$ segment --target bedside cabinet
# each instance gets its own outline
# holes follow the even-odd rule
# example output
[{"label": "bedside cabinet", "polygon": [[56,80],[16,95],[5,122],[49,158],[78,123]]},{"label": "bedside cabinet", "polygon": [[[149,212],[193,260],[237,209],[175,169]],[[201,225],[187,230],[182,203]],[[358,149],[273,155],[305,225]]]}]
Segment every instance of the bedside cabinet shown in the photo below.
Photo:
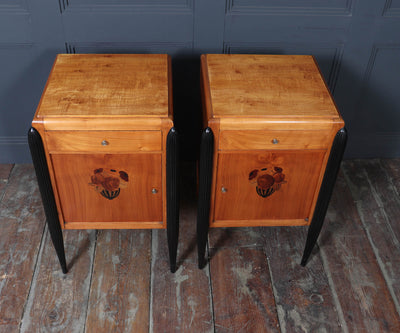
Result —
[{"label": "bedside cabinet", "polygon": [[28,135],[28,139],[42,197],[50,233],[63,270],[67,271],[61,229],[130,229],[167,228],[171,271],[175,271],[178,233],[177,152],[177,134],[173,126],[172,107],[171,62],[167,55],[58,55],[50,75]]},{"label": "bedside cabinet", "polygon": [[305,265],[320,232],[343,154],[347,138],[343,120],[338,112],[316,64],[313,56],[267,55],[203,55],[201,59],[201,80],[204,130],[202,135],[199,174],[199,200],[197,228],[199,267],[203,267],[207,234],[210,227],[289,226],[310,226],[302,263]]}]

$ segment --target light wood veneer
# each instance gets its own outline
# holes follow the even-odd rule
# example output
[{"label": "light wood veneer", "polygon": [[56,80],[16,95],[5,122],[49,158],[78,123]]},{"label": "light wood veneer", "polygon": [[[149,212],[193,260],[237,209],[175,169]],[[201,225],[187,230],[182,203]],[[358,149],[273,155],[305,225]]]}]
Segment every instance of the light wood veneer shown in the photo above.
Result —
[{"label": "light wood veneer", "polygon": [[[308,225],[311,221],[335,134],[345,125],[331,97],[313,57],[308,56],[256,55],[216,55],[208,54],[201,57],[201,72],[204,127],[212,128],[214,139],[213,167],[209,223],[211,227],[270,225]],[[276,170],[281,170],[282,178],[277,174]]]}]

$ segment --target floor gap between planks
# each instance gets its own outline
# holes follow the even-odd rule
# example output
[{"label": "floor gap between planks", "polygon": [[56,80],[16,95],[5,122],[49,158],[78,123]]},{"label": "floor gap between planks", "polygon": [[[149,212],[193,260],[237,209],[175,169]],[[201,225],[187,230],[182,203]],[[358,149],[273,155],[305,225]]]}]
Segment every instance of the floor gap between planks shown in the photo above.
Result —
[{"label": "floor gap between planks", "polygon": [[[185,163],[183,174],[188,178],[184,180],[178,258],[180,264],[178,276],[169,272],[166,230],[156,230],[145,232],[148,243],[140,243],[141,231],[130,231],[126,233],[110,233],[111,241],[116,244],[112,237],[126,236],[136,243],[125,243],[148,269],[139,269],[140,261],[132,267],[133,258],[115,260],[112,266],[115,272],[96,261],[100,253],[98,232],[66,231],[65,245],[70,271],[66,276],[62,274],[44,222],[44,217],[33,167],[29,165],[0,165],[0,226],[3,232],[0,237],[0,332],[30,332],[35,331],[95,333],[106,332],[132,332],[132,316],[136,313],[147,314],[135,323],[135,332],[251,332],[254,327],[261,328],[256,332],[295,332],[319,330],[333,332],[373,331],[388,332],[400,331],[399,299],[400,295],[400,247],[399,243],[400,229],[400,159],[385,160],[350,160],[343,163],[317,247],[305,269],[299,265],[305,240],[306,228],[298,227],[211,229],[207,251],[210,261],[202,271],[197,268],[197,249],[195,245],[196,205],[194,165]],[[121,274],[114,289],[102,301],[102,309],[107,310],[107,328],[92,324],[100,314],[95,303],[95,278],[112,279],[114,272]],[[132,277],[137,281],[131,289],[124,289],[123,284]],[[121,249],[108,248],[109,254],[115,257]],[[8,305],[20,303],[22,294],[22,304],[11,312]],[[130,312],[127,306],[134,307],[136,312]]]}]

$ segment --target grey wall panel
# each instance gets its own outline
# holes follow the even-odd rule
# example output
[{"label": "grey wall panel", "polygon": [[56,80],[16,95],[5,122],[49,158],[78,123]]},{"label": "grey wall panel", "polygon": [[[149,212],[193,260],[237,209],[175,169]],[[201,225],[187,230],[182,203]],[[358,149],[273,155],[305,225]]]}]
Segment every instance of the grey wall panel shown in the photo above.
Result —
[{"label": "grey wall panel", "polygon": [[104,42],[102,41],[125,42],[193,42],[193,5],[191,0],[172,0],[164,2],[156,1],[99,1],[101,0],[92,1],[86,0],[76,4],[72,3],[66,6],[62,11],[62,18],[66,40],[71,41]]},{"label": "grey wall panel", "polygon": [[230,13],[238,12],[243,13],[251,13],[273,15],[279,14],[306,15],[347,15],[351,14],[353,4],[353,0],[319,0],[321,1],[309,0],[296,1],[290,0],[283,0],[279,1],[273,0],[227,0],[227,12]]},{"label": "grey wall panel", "polygon": [[134,12],[157,12],[161,13],[167,11],[190,11],[193,6],[193,0],[134,0],[129,1],[123,0],[81,0],[78,2],[71,2],[67,0],[59,0],[60,12],[69,11],[77,11],[81,12],[85,11],[94,12],[104,12],[108,13],[117,12],[121,13]]},{"label": "grey wall panel", "polygon": [[30,23],[31,17],[27,2],[22,0],[16,1],[7,0],[0,3],[0,42],[6,43],[21,42],[28,42],[32,40],[30,32]]},{"label": "grey wall panel", "polygon": [[196,156],[201,123],[201,112],[199,90],[199,56],[203,53],[244,53],[311,54],[315,57],[350,131],[346,157],[400,156],[400,131],[397,127],[400,121],[400,96],[398,92],[400,72],[400,0],[188,0],[42,0],[38,1],[18,0],[1,0],[0,5],[0,61],[1,65],[0,86],[0,162],[13,162],[30,161],[24,138],[57,53],[167,53],[172,55],[175,121],[184,137],[184,154]]},{"label": "grey wall panel", "polygon": [[11,43],[13,44],[0,43],[0,63],[4,65],[0,78],[0,163],[17,161],[22,162],[29,162],[30,159],[27,148],[26,133],[40,98],[41,92],[45,82],[45,75],[40,75],[44,69],[47,75],[47,64],[43,65],[43,61],[44,57],[37,54],[37,50],[32,43]]},{"label": "grey wall panel", "polygon": [[383,11],[383,16],[388,17],[400,17],[400,0],[386,0]]},{"label": "grey wall panel", "polygon": [[360,130],[374,129],[379,134],[395,133],[400,136],[400,100],[399,96],[400,88],[400,43],[398,44],[377,44],[373,47],[362,87],[363,91],[357,107],[357,117],[359,124]]},{"label": "grey wall panel", "polygon": [[66,53],[117,53],[129,53],[148,54],[153,53],[168,54],[172,56],[180,56],[183,54],[191,54],[193,45],[190,41],[185,43],[183,42],[153,42],[155,43],[147,42],[125,42],[127,43],[119,42],[84,42],[66,43]]}]

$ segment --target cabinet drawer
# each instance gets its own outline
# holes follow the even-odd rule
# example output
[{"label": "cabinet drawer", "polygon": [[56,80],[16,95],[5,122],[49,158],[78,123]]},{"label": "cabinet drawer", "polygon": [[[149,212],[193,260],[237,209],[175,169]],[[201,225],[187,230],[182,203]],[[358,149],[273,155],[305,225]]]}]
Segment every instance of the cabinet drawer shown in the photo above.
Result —
[{"label": "cabinet drawer", "polygon": [[228,131],[221,131],[219,149],[222,150],[256,150],[260,149],[267,150],[296,149],[327,149],[331,142],[331,131],[301,131],[295,130],[263,131],[254,131],[238,130]]},{"label": "cabinet drawer", "polygon": [[74,131],[47,131],[46,136],[47,146],[50,153],[77,152],[105,153],[116,152],[120,153],[137,151],[160,151],[162,148],[162,142],[161,131]]}]

